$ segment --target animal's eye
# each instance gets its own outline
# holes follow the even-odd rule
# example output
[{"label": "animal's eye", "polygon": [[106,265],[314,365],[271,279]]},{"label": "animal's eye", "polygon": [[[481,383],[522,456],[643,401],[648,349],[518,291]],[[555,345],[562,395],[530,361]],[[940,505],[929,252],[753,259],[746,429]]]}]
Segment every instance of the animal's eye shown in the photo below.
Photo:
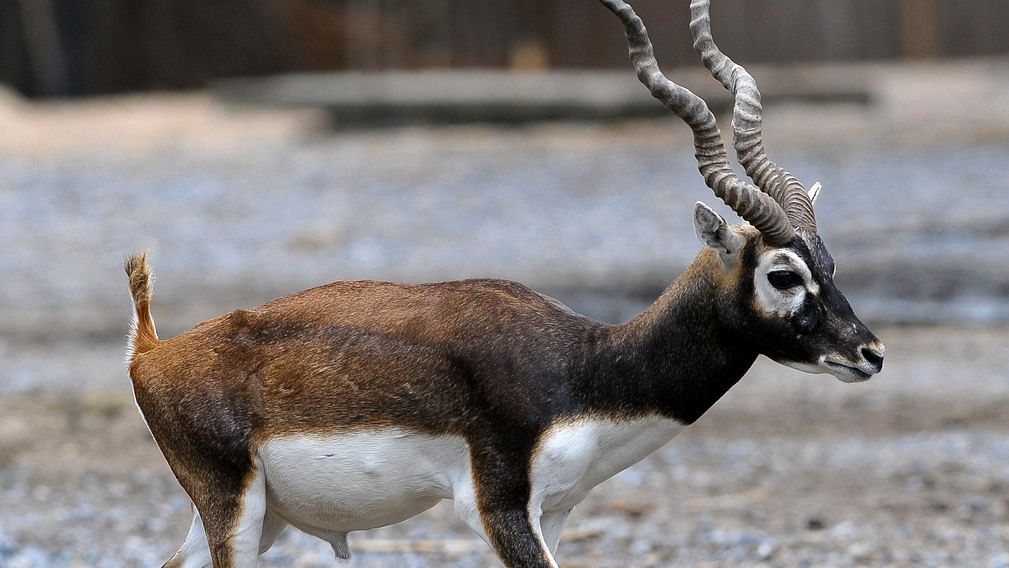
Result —
[{"label": "animal's eye", "polygon": [[788,289],[802,284],[802,278],[795,272],[787,270],[776,270],[768,273],[767,276],[769,283],[776,288],[780,290]]}]

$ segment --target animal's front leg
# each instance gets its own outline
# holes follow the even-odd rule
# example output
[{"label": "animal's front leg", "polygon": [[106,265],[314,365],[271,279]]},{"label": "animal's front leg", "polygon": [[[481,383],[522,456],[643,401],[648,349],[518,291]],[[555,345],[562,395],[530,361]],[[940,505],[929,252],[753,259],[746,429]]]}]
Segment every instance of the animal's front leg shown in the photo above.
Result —
[{"label": "animal's front leg", "polygon": [[477,534],[494,549],[500,559],[509,567],[556,567],[549,544],[539,529],[539,519],[532,518],[525,508],[515,509],[508,511],[484,511],[478,506],[475,492],[472,487],[466,486],[454,496],[455,513]]},{"label": "animal's front leg", "polygon": [[[540,530],[539,506],[531,507],[528,456],[532,453],[513,446],[505,452],[488,444],[473,451],[473,471],[475,515],[483,536],[507,568],[558,568]],[[457,502],[457,511],[463,514],[466,507]],[[537,513],[534,517],[531,512],[534,508]]]},{"label": "animal's front leg", "polygon": [[529,511],[523,508],[481,511],[481,516],[489,541],[502,561],[508,568],[557,568],[557,564],[538,529],[539,522],[530,518]]},{"label": "animal's front leg", "polygon": [[557,549],[565,523],[572,509],[548,512],[542,514],[540,520],[541,532],[544,540],[551,554],[556,555]]}]

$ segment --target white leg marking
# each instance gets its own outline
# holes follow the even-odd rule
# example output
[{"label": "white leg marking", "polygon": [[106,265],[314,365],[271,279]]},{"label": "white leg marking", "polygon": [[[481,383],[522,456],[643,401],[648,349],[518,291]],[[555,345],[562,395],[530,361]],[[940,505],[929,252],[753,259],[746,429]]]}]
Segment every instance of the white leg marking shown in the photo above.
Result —
[{"label": "white leg marking", "polygon": [[543,514],[540,520],[544,541],[552,554],[556,555],[556,551],[559,544],[562,532],[567,519],[572,509],[549,512]]},{"label": "white leg marking", "polygon": [[556,566],[553,556],[558,546],[562,529],[570,510],[584,498],[593,487],[642,459],[670,440],[683,426],[673,420],[655,416],[631,420],[617,420],[593,417],[553,425],[539,440],[533,460],[530,477],[531,491],[528,511],[533,530],[552,566]]},{"label": "white leg marking", "polygon": [[254,469],[241,502],[241,506],[231,538],[232,558],[236,567],[256,566],[266,514],[266,478],[262,462],[257,458],[254,462]]},{"label": "white leg marking", "polygon": [[598,418],[585,418],[552,426],[543,436],[539,442],[531,469],[531,510],[560,511],[568,510],[581,502],[592,488],[642,459],[670,440],[682,429],[682,425],[673,420],[655,416],[631,420],[617,420]]},{"label": "white leg marking", "polygon": [[259,554],[265,553],[274,543],[279,536],[289,524],[274,513],[267,509],[263,522],[263,527],[261,533],[259,549]]},{"label": "white leg marking", "polygon": [[212,564],[209,547],[201,516],[195,511],[190,530],[182,546],[167,564],[173,568],[209,568]]},{"label": "white leg marking", "polygon": [[549,564],[550,568],[559,568],[554,558],[553,551],[549,546],[548,542],[544,534],[542,523],[542,515],[537,506],[536,508],[530,508],[529,515],[529,520],[532,530],[538,541],[540,548]]},{"label": "white leg marking", "polygon": [[476,498],[475,489],[471,478],[468,483],[461,483],[455,487],[455,492],[453,496],[453,504],[457,517],[464,522],[490,547],[490,542],[485,532],[476,502]]}]

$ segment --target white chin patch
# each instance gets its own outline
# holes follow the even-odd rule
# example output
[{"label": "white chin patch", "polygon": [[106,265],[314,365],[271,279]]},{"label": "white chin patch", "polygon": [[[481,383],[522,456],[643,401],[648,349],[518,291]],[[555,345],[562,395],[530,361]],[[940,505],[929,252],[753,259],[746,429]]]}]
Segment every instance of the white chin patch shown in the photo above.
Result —
[{"label": "white chin patch", "polygon": [[826,362],[825,357],[820,357],[817,363],[804,363],[780,359],[775,361],[781,364],[811,374],[831,374],[839,380],[846,383],[852,383],[865,381],[872,376],[854,367]]},{"label": "white chin patch", "polygon": [[817,374],[830,373],[829,369],[821,365],[808,363],[804,363],[781,359],[775,359],[775,361],[781,364],[797,370],[812,374]]}]

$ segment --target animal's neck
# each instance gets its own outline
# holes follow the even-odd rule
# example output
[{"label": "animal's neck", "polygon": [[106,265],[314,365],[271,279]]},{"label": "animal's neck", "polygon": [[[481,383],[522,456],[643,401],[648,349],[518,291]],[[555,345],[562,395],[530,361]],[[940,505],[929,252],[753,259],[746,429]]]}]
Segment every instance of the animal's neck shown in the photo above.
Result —
[{"label": "animal's neck", "polygon": [[646,413],[657,412],[689,424],[701,416],[742,377],[756,359],[757,351],[742,341],[725,325],[720,309],[733,309],[720,306],[719,294],[721,269],[714,254],[706,253],[699,256],[686,272],[665,290],[658,300],[632,321],[616,327],[595,354],[590,381],[598,403],[618,412]]}]

